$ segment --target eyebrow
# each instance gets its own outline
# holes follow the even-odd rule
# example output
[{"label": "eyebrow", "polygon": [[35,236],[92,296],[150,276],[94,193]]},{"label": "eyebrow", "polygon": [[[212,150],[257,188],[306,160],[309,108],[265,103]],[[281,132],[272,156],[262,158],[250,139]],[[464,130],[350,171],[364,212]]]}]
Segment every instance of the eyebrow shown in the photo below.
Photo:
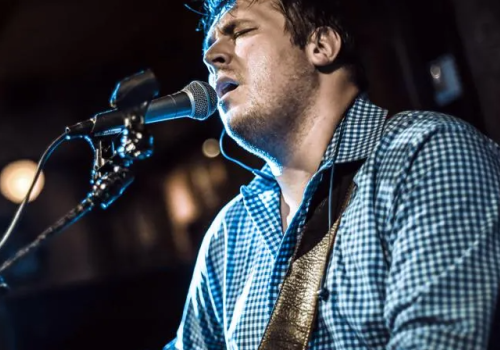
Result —
[{"label": "eyebrow", "polygon": [[204,53],[214,44],[215,40],[214,35],[216,31],[219,31],[223,36],[229,36],[233,34],[235,29],[240,25],[250,23],[255,23],[249,19],[231,19],[220,28],[214,27],[211,35],[207,35],[203,43],[203,51]]}]

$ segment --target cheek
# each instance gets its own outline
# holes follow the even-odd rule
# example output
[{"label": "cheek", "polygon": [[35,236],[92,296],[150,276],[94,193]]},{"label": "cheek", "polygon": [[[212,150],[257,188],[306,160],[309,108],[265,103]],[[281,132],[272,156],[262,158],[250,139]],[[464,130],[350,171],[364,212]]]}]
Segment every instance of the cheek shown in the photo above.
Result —
[{"label": "cheek", "polygon": [[261,53],[257,52],[249,57],[248,62],[248,68],[247,72],[248,76],[248,80],[251,84],[252,88],[258,92],[269,91],[277,81],[280,77],[279,66],[276,61],[271,55]]},{"label": "cheek", "polygon": [[261,42],[257,43],[256,41],[252,40],[236,47],[235,52],[245,66],[247,78],[253,80],[253,78],[262,76],[273,70],[273,65],[276,65],[278,53],[274,52],[275,50],[266,43]]},{"label": "cheek", "polygon": [[246,83],[247,98],[252,99],[268,99],[276,95],[276,90],[281,91],[287,83],[285,77],[290,67],[287,62],[287,55],[291,54],[289,49],[276,47],[271,43],[262,41],[258,42],[249,41],[235,47],[235,51],[242,68],[243,79]]}]

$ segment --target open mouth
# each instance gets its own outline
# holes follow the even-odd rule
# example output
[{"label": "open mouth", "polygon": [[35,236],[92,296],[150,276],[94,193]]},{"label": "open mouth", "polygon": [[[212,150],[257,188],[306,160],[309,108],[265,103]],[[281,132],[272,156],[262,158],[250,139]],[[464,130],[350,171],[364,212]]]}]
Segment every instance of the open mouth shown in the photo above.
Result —
[{"label": "open mouth", "polygon": [[220,92],[219,97],[221,98],[224,96],[228,93],[234,90],[238,87],[238,84],[231,82],[226,82],[228,83],[224,83],[220,89]]}]

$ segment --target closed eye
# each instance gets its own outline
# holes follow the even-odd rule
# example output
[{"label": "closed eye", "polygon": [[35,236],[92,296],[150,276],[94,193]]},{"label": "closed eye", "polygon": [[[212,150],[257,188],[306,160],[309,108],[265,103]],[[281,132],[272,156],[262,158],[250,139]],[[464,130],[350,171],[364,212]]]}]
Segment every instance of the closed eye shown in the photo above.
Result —
[{"label": "closed eye", "polygon": [[239,30],[241,31],[234,32],[232,36],[234,40],[235,39],[236,39],[241,36],[254,30],[254,28],[248,28],[250,29]]}]

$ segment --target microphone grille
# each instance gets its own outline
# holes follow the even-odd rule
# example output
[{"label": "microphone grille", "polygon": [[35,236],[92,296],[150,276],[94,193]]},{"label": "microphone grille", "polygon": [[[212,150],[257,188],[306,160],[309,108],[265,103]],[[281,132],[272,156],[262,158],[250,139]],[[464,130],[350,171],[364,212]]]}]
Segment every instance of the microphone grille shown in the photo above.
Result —
[{"label": "microphone grille", "polygon": [[217,107],[217,95],[215,91],[208,83],[201,81],[193,81],[181,90],[186,93],[187,93],[191,101],[192,106],[193,110],[191,117],[195,119],[202,120],[206,119],[214,113]]}]

